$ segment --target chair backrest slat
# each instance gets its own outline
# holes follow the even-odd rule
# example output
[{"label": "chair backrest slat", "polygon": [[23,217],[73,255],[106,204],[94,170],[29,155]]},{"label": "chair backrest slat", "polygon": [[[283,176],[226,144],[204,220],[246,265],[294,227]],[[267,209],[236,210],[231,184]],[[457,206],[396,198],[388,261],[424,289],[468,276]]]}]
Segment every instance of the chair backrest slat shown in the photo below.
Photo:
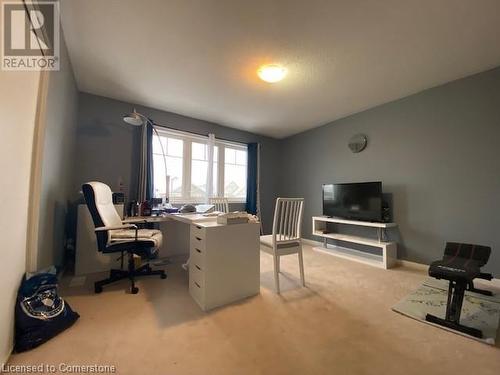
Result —
[{"label": "chair backrest slat", "polygon": [[273,241],[289,241],[300,240],[304,198],[278,198],[276,201],[273,225]]},{"label": "chair backrest slat", "polygon": [[219,197],[212,197],[209,199],[209,203],[214,205],[215,206],[214,210],[219,212],[228,213],[229,211],[229,203],[227,198]]},{"label": "chair backrest slat", "polygon": [[286,227],[285,223],[286,219],[286,204],[284,201],[282,208],[282,228],[280,232],[281,236],[280,240],[285,240],[286,231]]},{"label": "chair backrest slat", "polygon": [[290,210],[291,202],[287,202],[287,209],[285,214],[286,218],[285,235],[285,240],[288,240],[290,237],[289,229],[290,225],[291,218],[290,215]]},{"label": "chair backrest slat", "polygon": [[[297,210],[297,202],[292,202],[293,206],[292,214],[291,214],[293,222],[297,222],[296,212]],[[292,237],[296,237],[296,232],[297,228],[295,224],[292,230]]]},{"label": "chair backrest slat", "polygon": [[[293,222],[297,222],[298,221],[299,207],[300,202],[294,202],[293,217]],[[292,235],[293,237],[297,237],[298,230],[297,226],[294,226]]]}]

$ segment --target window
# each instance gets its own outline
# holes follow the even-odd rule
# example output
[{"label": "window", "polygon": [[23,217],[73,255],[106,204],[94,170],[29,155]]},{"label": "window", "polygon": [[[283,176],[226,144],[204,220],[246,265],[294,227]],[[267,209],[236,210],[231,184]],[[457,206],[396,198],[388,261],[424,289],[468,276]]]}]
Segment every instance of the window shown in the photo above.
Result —
[{"label": "window", "polygon": [[[206,185],[208,170],[208,147],[205,143],[193,142],[191,144],[191,184],[190,197],[194,199],[204,200],[207,192]],[[212,192],[214,196],[217,196],[217,172],[218,146],[214,146],[213,166]]]},{"label": "window", "polygon": [[[159,197],[165,196],[167,183],[169,184],[169,194],[171,203],[195,203],[204,202],[207,193],[208,153],[207,137],[200,136],[182,132],[157,128],[159,135],[153,134],[153,160],[154,176],[153,180],[154,196]],[[246,202],[247,171],[247,145],[216,140],[213,158],[212,195],[228,198],[230,202]],[[166,156],[168,178],[166,178],[162,149],[162,145]]]},{"label": "window", "polygon": [[225,147],[224,166],[224,187],[225,197],[232,199],[246,199],[247,171],[247,150],[239,149],[231,147]]},{"label": "window", "polygon": [[157,197],[163,197],[166,193],[166,188],[165,163],[163,159],[161,146],[162,146],[166,156],[166,162],[169,179],[169,189],[171,199],[179,198],[182,197],[183,165],[183,149],[184,145],[183,140],[171,137],[161,137],[153,136],[153,166],[154,176],[153,180],[154,196]]}]

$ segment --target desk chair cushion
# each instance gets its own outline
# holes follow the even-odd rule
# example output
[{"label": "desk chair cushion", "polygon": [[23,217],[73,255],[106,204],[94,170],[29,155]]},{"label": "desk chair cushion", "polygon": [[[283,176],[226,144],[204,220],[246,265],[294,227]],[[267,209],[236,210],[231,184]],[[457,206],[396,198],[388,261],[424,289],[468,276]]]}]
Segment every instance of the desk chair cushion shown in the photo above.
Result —
[{"label": "desk chair cushion", "polygon": [[[265,236],[260,236],[260,243],[264,246],[268,247],[273,248],[273,236],[271,235],[263,235]],[[288,248],[295,247],[300,245],[300,241],[295,241],[297,242],[281,243],[278,242],[277,247],[278,249],[283,248]]]},{"label": "desk chair cushion", "polygon": [[491,250],[489,247],[477,245],[448,242],[446,245],[445,253],[443,259],[432,263],[429,269],[429,275],[438,279],[457,280],[463,280],[470,282],[481,274],[480,267],[486,264],[489,258]]},{"label": "desk chair cushion", "polygon": [[[162,235],[161,231],[153,229],[139,229],[137,235],[138,233],[138,240],[143,241],[147,241],[151,242],[153,247],[158,248],[162,245]],[[121,230],[116,230],[110,231],[110,240],[111,244],[119,242],[134,240],[136,232],[134,229],[123,229]]]}]

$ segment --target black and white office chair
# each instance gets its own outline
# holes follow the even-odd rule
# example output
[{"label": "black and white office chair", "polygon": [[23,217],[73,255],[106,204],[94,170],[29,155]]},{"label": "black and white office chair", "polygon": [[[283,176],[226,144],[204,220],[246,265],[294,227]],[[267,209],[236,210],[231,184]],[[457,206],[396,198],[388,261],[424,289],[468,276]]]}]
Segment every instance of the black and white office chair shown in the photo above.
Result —
[{"label": "black and white office chair", "polygon": [[[156,252],[161,245],[162,241],[162,234],[159,230],[143,229],[138,229],[137,225],[131,224],[123,223],[114,206],[112,200],[112,193],[110,188],[106,184],[99,182],[88,182],[83,185],[82,189],[87,206],[91,214],[95,228],[98,250],[104,254],[121,253],[122,269],[111,269],[109,278],[95,282],[95,293],[101,293],[103,286],[124,279],[130,279],[130,290],[132,294],[136,294],[139,290],[135,285],[135,277],[142,276],[159,275],[163,280],[167,277],[164,270],[154,270],[147,264],[136,269],[134,261],[134,254],[142,256],[146,255],[150,257]],[[123,258],[126,252],[128,256],[128,269],[123,271]]]}]

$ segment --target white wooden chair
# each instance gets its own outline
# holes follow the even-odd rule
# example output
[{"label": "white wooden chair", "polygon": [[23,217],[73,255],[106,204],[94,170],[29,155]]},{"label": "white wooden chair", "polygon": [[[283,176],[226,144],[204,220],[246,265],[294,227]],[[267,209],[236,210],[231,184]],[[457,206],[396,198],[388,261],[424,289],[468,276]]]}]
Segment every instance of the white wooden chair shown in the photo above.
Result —
[{"label": "white wooden chair", "polygon": [[261,245],[271,249],[274,260],[274,272],[276,292],[280,293],[279,281],[280,263],[280,257],[284,255],[294,254],[298,254],[301,283],[305,287],[302,247],[301,238],[301,228],[303,212],[303,208],[304,198],[278,198],[275,207],[272,235],[261,236],[260,241]]},{"label": "white wooden chair", "polygon": [[215,205],[215,206],[214,210],[219,212],[228,213],[229,211],[229,205],[228,200],[227,198],[219,197],[212,197],[209,199],[209,203]]}]

